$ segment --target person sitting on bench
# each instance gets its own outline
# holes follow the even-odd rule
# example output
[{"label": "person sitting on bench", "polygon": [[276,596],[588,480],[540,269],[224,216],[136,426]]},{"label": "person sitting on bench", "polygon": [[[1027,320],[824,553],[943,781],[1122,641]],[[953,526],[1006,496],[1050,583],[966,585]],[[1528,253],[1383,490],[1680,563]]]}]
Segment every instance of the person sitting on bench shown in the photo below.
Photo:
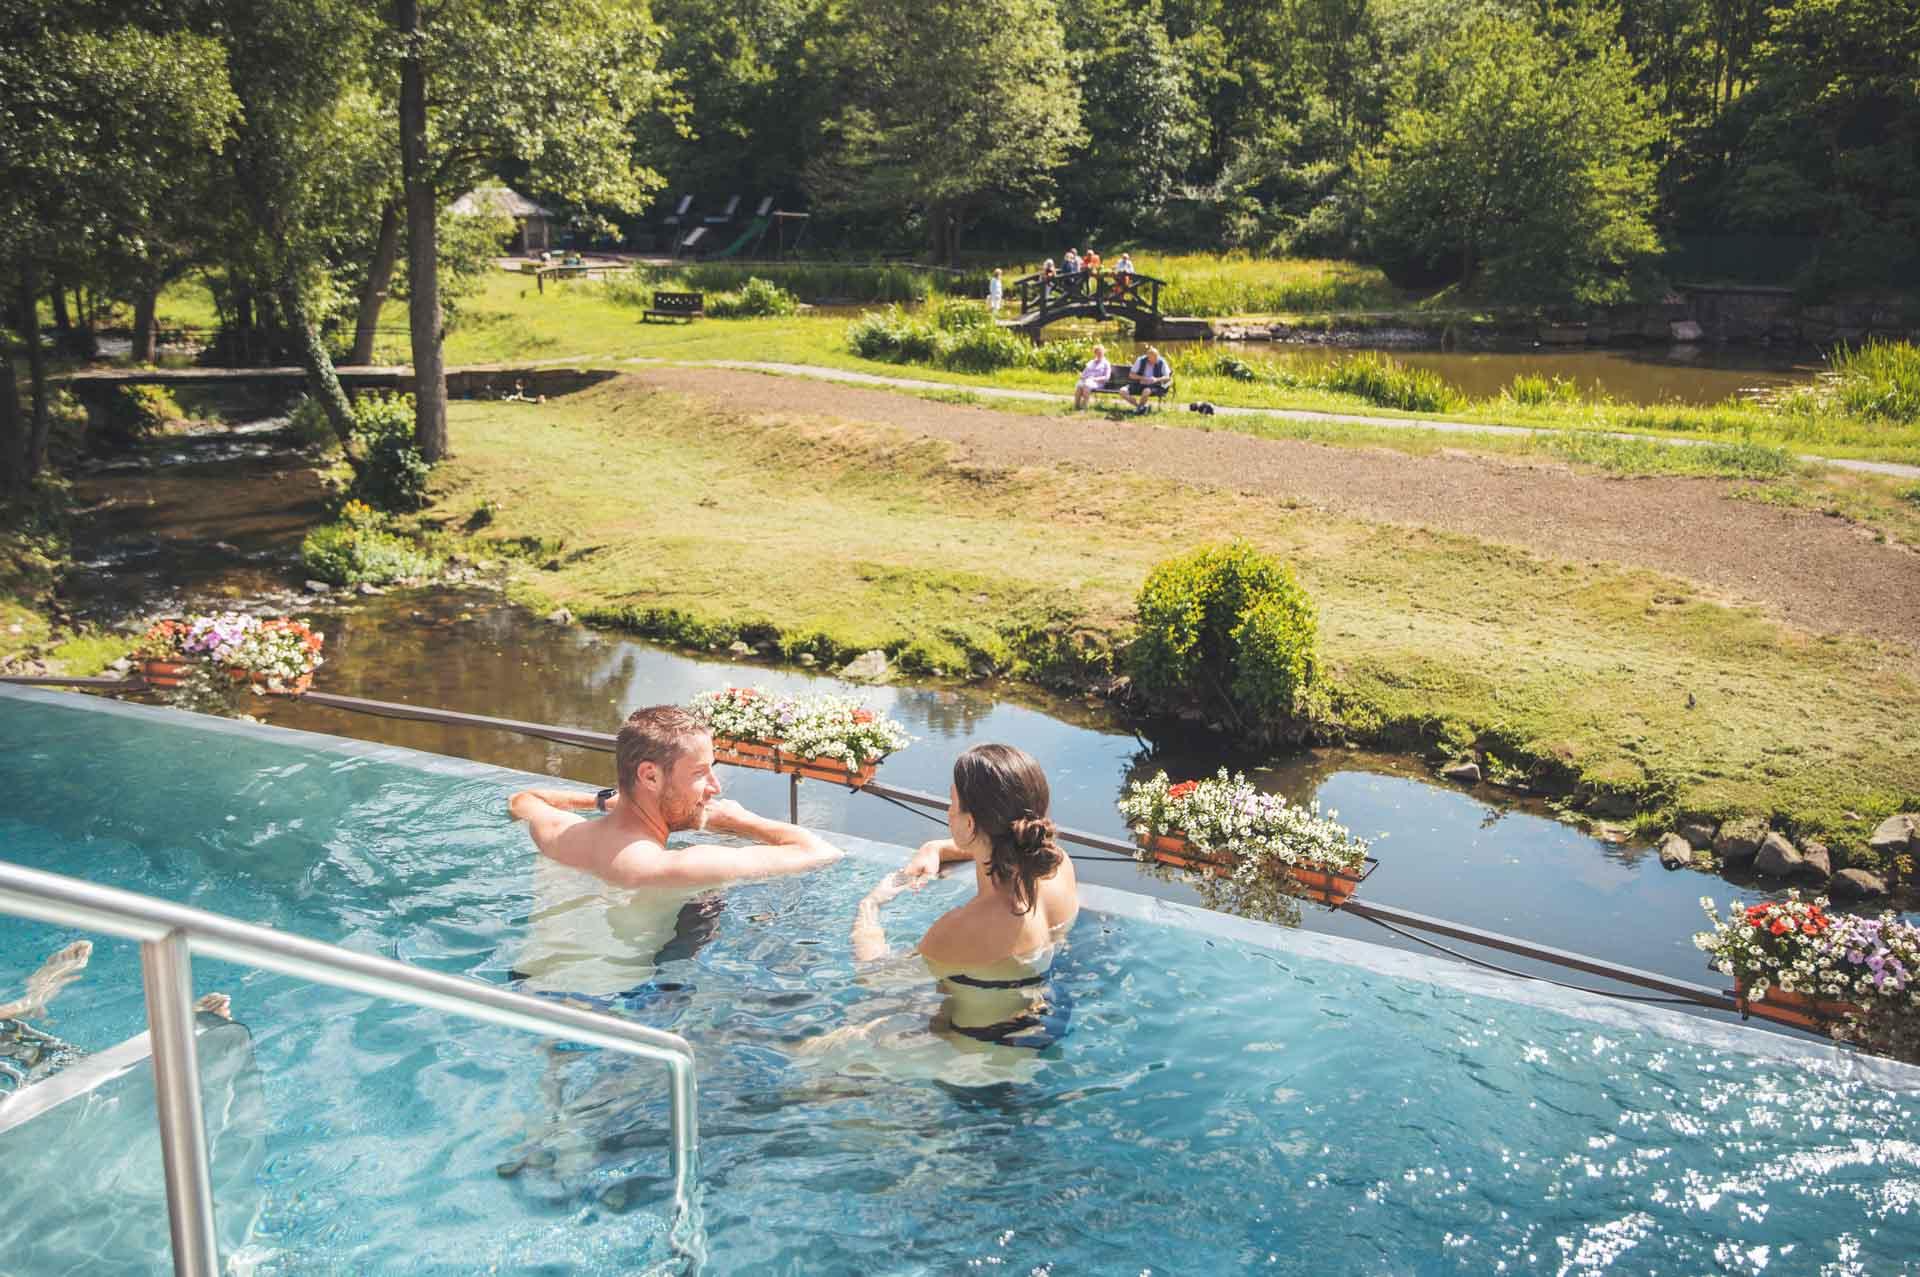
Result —
[{"label": "person sitting on bench", "polygon": [[1173,378],[1171,367],[1155,346],[1148,346],[1145,352],[1133,363],[1128,380],[1127,398],[1138,415],[1148,411],[1148,397],[1164,397],[1169,393]]},{"label": "person sitting on bench", "polygon": [[1094,393],[1104,389],[1110,379],[1112,370],[1103,345],[1097,345],[1093,347],[1092,358],[1084,367],[1076,383],[1074,395],[1074,407],[1076,411],[1085,409]]}]

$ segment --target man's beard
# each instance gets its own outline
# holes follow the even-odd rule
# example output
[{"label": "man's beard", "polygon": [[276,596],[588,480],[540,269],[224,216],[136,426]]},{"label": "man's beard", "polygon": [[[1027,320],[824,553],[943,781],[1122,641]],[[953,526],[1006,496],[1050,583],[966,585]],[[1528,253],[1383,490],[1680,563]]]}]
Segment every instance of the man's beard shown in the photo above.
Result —
[{"label": "man's beard", "polygon": [[703,799],[671,807],[663,805],[662,814],[670,833],[698,829],[703,826],[706,803]]}]

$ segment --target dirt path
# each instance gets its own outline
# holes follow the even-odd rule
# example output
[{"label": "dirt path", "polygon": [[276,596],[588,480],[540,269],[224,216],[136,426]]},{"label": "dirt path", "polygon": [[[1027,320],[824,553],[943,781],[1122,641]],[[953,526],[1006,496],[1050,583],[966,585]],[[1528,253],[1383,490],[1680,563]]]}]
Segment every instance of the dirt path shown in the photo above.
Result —
[{"label": "dirt path", "polygon": [[1416,457],[1384,449],[1357,449],[1088,416],[1039,416],[934,402],[883,390],[826,382],[799,385],[792,379],[733,369],[660,366],[635,372],[648,384],[709,398],[734,411],[814,413],[883,424],[956,443],[969,460],[1004,466],[1063,464],[1098,471],[1151,474],[1197,485],[1239,490],[1371,520],[1424,526],[1507,543],[1558,558],[1651,568],[1695,581],[1722,598],[1759,605],[1802,629],[1823,633],[1852,631],[1911,645],[1920,634],[1920,553],[1873,541],[1870,534],[1845,521],[1727,498],[1727,481],[1683,478],[1614,478],[1575,473],[1560,466],[1463,455]]}]

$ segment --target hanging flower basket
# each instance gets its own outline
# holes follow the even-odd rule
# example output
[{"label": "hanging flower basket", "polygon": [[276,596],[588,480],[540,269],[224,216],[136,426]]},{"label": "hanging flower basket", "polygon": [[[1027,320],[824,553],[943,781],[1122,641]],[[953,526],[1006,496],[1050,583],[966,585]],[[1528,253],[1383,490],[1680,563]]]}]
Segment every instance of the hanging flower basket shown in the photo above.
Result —
[{"label": "hanging flower basket", "polygon": [[[1306,863],[1279,864],[1275,867],[1293,882],[1308,899],[1337,908],[1345,903],[1378,866],[1378,859],[1365,856],[1358,868],[1335,867]],[[1229,877],[1240,864],[1236,856],[1204,853],[1194,848],[1184,835],[1177,832],[1170,834],[1135,835],[1141,846],[1156,862],[1187,871],[1208,873],[1216,877]]]},{"label": "hanging flower basket", "polygon": [[224,670],[234,682],[244,684],[256,694],[297,695],[310,689],[314,670],[322,663],[323,636],[301,621],[288,618],[263,619],[233,612],[155,621],[136,644],[131,655],[139,662],[142,680],[152,689],[181,689],[196,669]]},{"label": "hanging flower basket", "polygon": [[1141,848],[1140,859],[1202,876],[1197,887],[1209,907],[1269,920],[1297,921],[1292,902],[1300,896],[1333,907],[1345,903],[1378,863],[1365,854],[1368,844],[1337,823],[1337,813],[1322,814],[1317,805],[1300,806],[1259,790],[1242,775],[1231,776],[1223,769],[1213,778],[1172,783],[1163,771],[1150,780],[1133,782],[1120,806]]},{"label": "hanging flower basket", "polygon": [[303,694],[311,689],[313,676],[311,671],[289,678],[237,667],[228,667],[228,673],[235,683],[250,683],[255,694],[295,696]]},{"label": "hanging flower basket", "polygon": [[802,698],[775,695],[760,688],[727,688],[697,695],[688,707],[712,731],[716,762],[859,787],[872,781],[879,761],[911,742],[904,729],[897,723],[859,705],[851,698],[824,696]]}]

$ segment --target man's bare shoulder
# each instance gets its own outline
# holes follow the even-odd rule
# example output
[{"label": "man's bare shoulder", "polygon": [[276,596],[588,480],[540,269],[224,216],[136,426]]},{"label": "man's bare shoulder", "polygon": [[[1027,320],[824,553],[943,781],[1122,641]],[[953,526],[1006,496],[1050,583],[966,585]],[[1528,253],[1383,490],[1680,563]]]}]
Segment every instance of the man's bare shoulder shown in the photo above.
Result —
[{"label": "man's bare shoulder", "polygon": [[614,873],[626,859],[658,856],[663,850],[661,844],[645,834],[614,826],[611,822],[581,819],[563,830],[554,838],[540,847],[541,853],[556,861],[614,881]]}]

